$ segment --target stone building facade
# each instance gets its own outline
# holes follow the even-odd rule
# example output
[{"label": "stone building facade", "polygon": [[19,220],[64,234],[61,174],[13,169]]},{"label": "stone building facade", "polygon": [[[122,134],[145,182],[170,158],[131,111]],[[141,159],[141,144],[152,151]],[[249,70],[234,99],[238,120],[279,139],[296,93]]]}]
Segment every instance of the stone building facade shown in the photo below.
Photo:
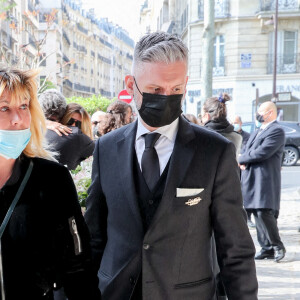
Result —
[{"label": "stone building facade", "polygon": [[[215,0],[215,30],[213,80],[213,94],[218,95],[222,92],[227,92],[233,97],[228,106],[229,114],[231,118],[236,114],[241,115],[244,121],[251,121],[255,112],[256,96],[258,91],[260,102],[272,99],[274,48],[274,25],[269,25],[275,12],[275,0]],[[147,0],[141,10],[141,20],[142,32],[149,32],[157,30],[164,30],[179,34],[188,46],[190,52],[189,65],[189,79],[185,104],[186,111],[197,115],[201,109],[201,71],[203,20],[203,0]],[[277,101],[277,105],[281,112],[282,120],[300,121],[300,84],[299,80],[300,66],[300,0],[278,0],[279,5],[277,53],[277,78],[276,83],[278,96],[282,101]]]},{"label": "stone building facade", "polygon": [[[6,1],[11,5],[8,12],[4,10],[5,16],[1,22],[0,48],[4,54],[8,64],[15,64],[20,58],[20,48],[27,47],[22,59],[27,62],[23,67],[29,68],[35,65],[39,65],[41,82],[45,80],[50,81],[60,89],[66,97],[79,96],[87,97],[97,93],[109,98],[117,97],[119,92],[125,88],[124,77],[130,72],[133,56],[134,42],[125,30],[118,26],[113,24],[106,19],[98,19],[91,10],[86,12],[81,8],[80,1],[66,0],[24,0]],[[49,22],[49,16],[55,16],[53,22]],[[13,22],[17,25],[15,30],[10,26]],[[33,64],[33,60],[38,60],[37,64]]]}]

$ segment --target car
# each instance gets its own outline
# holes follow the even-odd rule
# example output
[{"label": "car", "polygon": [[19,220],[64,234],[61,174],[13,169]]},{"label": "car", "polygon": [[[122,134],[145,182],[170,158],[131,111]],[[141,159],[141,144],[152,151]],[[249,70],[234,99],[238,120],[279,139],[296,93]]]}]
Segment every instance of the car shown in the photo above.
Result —
[{"label": "car", "polygon": [[[284,129],[286,137],[284,152],[283,163],[284,166],[291,166],[296,165],[300,157],[300,123],[298,122],[278,121],[279,125]],[[247,133],[252,133],[256,128],[255,123],[253,122],[246,122],[242,124],[242,128],[243,130],[249,132]]]}]

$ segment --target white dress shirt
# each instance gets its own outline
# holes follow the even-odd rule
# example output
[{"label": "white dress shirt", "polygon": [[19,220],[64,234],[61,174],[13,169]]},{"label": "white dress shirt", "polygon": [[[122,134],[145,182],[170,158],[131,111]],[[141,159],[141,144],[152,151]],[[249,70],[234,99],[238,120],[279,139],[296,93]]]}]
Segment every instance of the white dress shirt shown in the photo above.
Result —
[{"label": "white dress shirt", "polygon": [[[179,122],[179,118],[178,118],[170,124],[159,128],[152,133],[160,133],[161,135],[154,146],[158,155],[160,168],[160,175],[162,174],[169,160],[174,148],[175,140],[177,135]],[[139,165],[142,171],[141,163],[142,157],[145,147],[145,141],[143,135],[151,132],[145,128],[141,121],[140,116],[138,116],[138,120],[136,137],[135,146],[136,153]]]},{"label": "white dress shirt", "polygon": [[267,123],[263,122],[261,128],[262,130],[266,129],[269,125],[276,121],[276,120],[271,121],[273,122]]}]

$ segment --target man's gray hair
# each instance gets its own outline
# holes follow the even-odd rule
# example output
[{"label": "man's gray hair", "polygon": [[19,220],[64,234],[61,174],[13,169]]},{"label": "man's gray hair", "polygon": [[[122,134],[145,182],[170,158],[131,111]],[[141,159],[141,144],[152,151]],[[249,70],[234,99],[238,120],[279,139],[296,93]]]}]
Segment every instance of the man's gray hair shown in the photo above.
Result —
[{"label": "man's gray hair", "polygon": [[55,89],[49,89],[45,91],[39,96],[39,102],[46,118],[47,119],[54,118],[58,121],[60,121],[64,115],[67,107],[66,99],[65,98],[60,92]]},{"label": "man's gray hair", "polygon": [[133,69],[140,62],[161,62],[169,64],[174,62],[181,61],[188,62],[188,49],[181,39],[177,35],[171,34],[164,32],[155,32],[143,36],[135,46],[133,62]]}]

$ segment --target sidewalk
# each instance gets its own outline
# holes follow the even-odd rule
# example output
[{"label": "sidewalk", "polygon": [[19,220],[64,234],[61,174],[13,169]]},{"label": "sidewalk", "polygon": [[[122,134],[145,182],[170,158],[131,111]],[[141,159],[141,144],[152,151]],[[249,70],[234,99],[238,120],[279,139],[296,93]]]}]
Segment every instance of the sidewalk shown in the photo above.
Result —
[{"label": "sidewalk", "polygon": [[[256,261],[256,265],[259,284],[258,300],[300,300],[300,232],[297,231],[300,226],[300,190],[292,189],[283,189],[281,199],[281,208],[278,223],[280,235],[287,251],[285,258],[278,263],[276,263],[272,260],[268,260]],[[259,251],[260,247],[257,241],[255,228],[250,230],[257,251]]]}]

